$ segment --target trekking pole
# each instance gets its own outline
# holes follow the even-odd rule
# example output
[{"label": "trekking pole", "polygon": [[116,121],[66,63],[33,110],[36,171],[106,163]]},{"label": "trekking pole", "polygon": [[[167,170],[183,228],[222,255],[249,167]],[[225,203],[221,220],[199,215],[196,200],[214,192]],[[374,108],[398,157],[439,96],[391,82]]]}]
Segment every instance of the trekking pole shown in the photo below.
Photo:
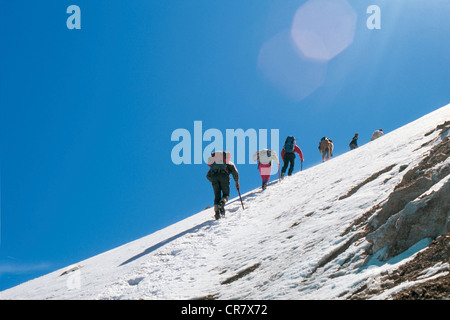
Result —
[{"label": "trekking pole", "polygon": [[301,172],[303,169],[303,161],[301,161]]},{"label": "trekking pole", "polygon": [[280,165],[278,162],[278,168],[279,182],[281,182],[280,169]]},{"label": "trekking pole", "polygon": [[237,190],[239,195],[240,201],[243,209],[244,211],[244,207],[240,192],[240,190],[238,187]]}]

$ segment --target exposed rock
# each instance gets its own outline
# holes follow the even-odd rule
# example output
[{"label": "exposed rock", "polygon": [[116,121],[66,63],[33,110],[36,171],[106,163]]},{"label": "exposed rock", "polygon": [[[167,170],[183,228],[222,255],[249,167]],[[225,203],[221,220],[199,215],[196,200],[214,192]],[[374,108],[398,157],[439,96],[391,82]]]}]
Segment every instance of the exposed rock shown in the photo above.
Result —
[{"label": "exposed rock", "polygon": [[442,141],[432,148],[429,154],[416,166],[404,174],[402,181],[397,185],[385,204],[383,205],[381,210],[374,215],[369,222],[368,227],[368,232],[372,232],[381,226],[392,216],[405,208],[408,203],[414,200],[428,190],[435,184],[450,174],[450,164],[447,160],[450,156],[450,141],[449,137],[445,137]]},{"label": "exposed rock", "polygon": [[387,260],[397,255],[406,250],[414,244],[424,238],[435,238],[442,234],[450,232],[450,225],[449,221],[450,213],[450,174],[442,183],[442,187],[421,198],[407,204],[404,209],[389,218],[387,222],[375,231],[367,235],[366,239],[372,243],[372,252],[376,252],[381,249],[386,247],[387,249],[381,260]]},{"label": "exposed rock", "polygon": [[338,200],[342,200],[347,198],[351,196],[355,193],[361,188],[368,183],[373,181],[379,177],[381,175],[392,170],[396,165],[397,164],[393,164],[380,171],[373,174],[369,177],[356,186],[354,187],[350,190],[344,195],[338,198]]},{"label": "exposed rock", "polygon": [[[369,299],[377,296],[388,290],[408,282],[412,283],[417,281],[417,283],[393,294],[389,298],[397,300],[438,299],[450,299],[450,274],[449,270],[450,256],[450,234],[440,236],[425,249],[417,254],[413,259],[392,272],[382,274],[378,280],[377,286],[371,286],[368,284],[363,285],[360,289],[354,292],[348,299]],[[427,277],[425,274],[428,269],[440,264],[442,268],[439,273],[443,276],[433,274]]]},{"label": "exposed rock", "polygon": [[242,270],[235,275],[221,282],[222,285],[229,284],[249,274],[254,271],[262,264],[259,263],[257,263],[243,270]]}]

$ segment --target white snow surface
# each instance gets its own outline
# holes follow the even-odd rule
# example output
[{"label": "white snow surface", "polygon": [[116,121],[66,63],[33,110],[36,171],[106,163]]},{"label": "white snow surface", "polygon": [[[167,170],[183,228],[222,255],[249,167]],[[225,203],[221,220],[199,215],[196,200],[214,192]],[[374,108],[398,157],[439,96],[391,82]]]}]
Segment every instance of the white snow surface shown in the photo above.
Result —
[{"label": "white snow surface", "polygon": [[[450,104],[359,148],[286,178],[280,183],[275,178],[264,192],[258,188],[243,195],[244,211],[238,198],[230,200],[226,207],[226,217],[218,221],[213,220],[213,209],[208,209],[152,234],[96,256],[1,292],[0,299],[193,299],[213,294],[217,299],[344,299],[364,285],[376,285],[381,272],[396,269],[430,244],[431,239],[423,239],[405,252],[387,262],[379,262],[375,255],[365,264],[368,242],[363,237],[328,262],[327,258],[359,230],[344,234],[344,230],[374,205],[386,199],[408,170],[399,171],[400,165],[408,165],[409,170],[433,148],[434,142],[422,147],[425,142],[439,140],[438,132],[425,136],[437,126],[450,118]],[[354,194],[342,200],[337,199],[375,173],[395,163],[394,168],[365,185]],[[229,283],[221,283],[253,265],[254,270]],[[421,280],[437,275],[442,266],[438,265],[424,273]],[[377,298],[390,298],[386,292]]]}]

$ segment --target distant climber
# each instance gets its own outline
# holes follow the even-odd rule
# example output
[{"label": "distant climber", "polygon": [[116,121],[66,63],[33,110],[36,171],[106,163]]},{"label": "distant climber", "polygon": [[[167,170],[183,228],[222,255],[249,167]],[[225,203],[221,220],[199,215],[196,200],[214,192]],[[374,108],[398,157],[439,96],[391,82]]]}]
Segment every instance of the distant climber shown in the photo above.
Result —
[{"label": "distant climber", "polygon": [[371,142],[372,141],[384,135],[384,133],[382,129],[378,129],[380,130],[376,130],[373,134],[371,138]]},{"label": "distant climber", "polygon": [[262,189],[265,190],[270,178],[272,167],[272,162],[276,160],[278,167],[280,166],[279,161],[278,159],[275,151],[268,149],[263,149],[254,153],[253,158],[252,159],[258,163],[258,169],[260,173],[262,180]]},{"label": "distant climber", "polygon": [[355,134],[351,141],[349,145],[350,149],[350,150],[354,150],[354,149],[358,148],[357,139],[358,141],[358,135],[359,137],[358,133],[355,133]]},{"label": "distant climber", "polygon": [[301,162],[303,162],[304,161],[303,154],[300,148],[296,145],[296,141],[295,137],[291,136],[288,136],[285,141],[285,143],[281,152],[281,157],[283,160],[283,166],[281,170],[281,177],[283,178],[287,169],[288,165],[289,166],[288,175],[289,177],[292,173],[294,168],[295,152],[299,154]]},{"label": "distant climber", "polygon": [[334,148],[334,145],[332,140],[327,137],[323,137],[320,142],[319,145],[319,150],[322,155],[322,162],[329,160],[333,155],[332,152]]},{"label": "distant climber", "polygon": [[212,184],[215,197],[214,200],[214,204],[215,218],[218,219],[225,214],[225,203],[228,201],[230,192],[230,178],[229,176],[231,173],[236,184],[236,189],[240,189],[239,182],[239,174],[234,164],[230,160],[231,155],[230,152],[222,151],[211,152],[213,154],[208,158],[207,163],[210,168],[206,176],[206,177]]}]

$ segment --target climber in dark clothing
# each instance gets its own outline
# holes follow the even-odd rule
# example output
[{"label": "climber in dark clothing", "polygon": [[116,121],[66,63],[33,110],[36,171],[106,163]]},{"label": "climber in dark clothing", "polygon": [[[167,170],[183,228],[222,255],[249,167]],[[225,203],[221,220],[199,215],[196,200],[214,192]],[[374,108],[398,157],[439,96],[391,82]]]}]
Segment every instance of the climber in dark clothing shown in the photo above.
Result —
[{"label": "climber in dark clothing", "polygon": [[350,149],[353,150],[357,148],[358,148],[357,140],[358,138],[358,133],[356,133],[354,137],[352,139],[349,145]]},{"label": "climber in dark clothing", "polygon": [[234,164],[230,160],[230,153],[218,151],[212,153],[207,162],[210,169],[205,177],[212,183],[212,185],[215,197],[214,200],[215,219],[219,219],[221,215],[225,216],[225,203],[228,201],[230,192],[230,178],[229,176],[231,173],[236,184],[236,189],[239,189],[239,174]]},{"label": "climber in dark clothing", "polygon": [[302,150],[296,145],[296,141],[295,137],[289,135],[286,139],[285,143],[281,152],[281,157],[283,160],[284,164],[281,170],[281,178],[283,178],[288,167],[289,165],[288,176],[292,174],[294,167],[295,156],[295,152],[297,152],[298,153],[300,157],[300,161],[303,162],[304,160]]}]

